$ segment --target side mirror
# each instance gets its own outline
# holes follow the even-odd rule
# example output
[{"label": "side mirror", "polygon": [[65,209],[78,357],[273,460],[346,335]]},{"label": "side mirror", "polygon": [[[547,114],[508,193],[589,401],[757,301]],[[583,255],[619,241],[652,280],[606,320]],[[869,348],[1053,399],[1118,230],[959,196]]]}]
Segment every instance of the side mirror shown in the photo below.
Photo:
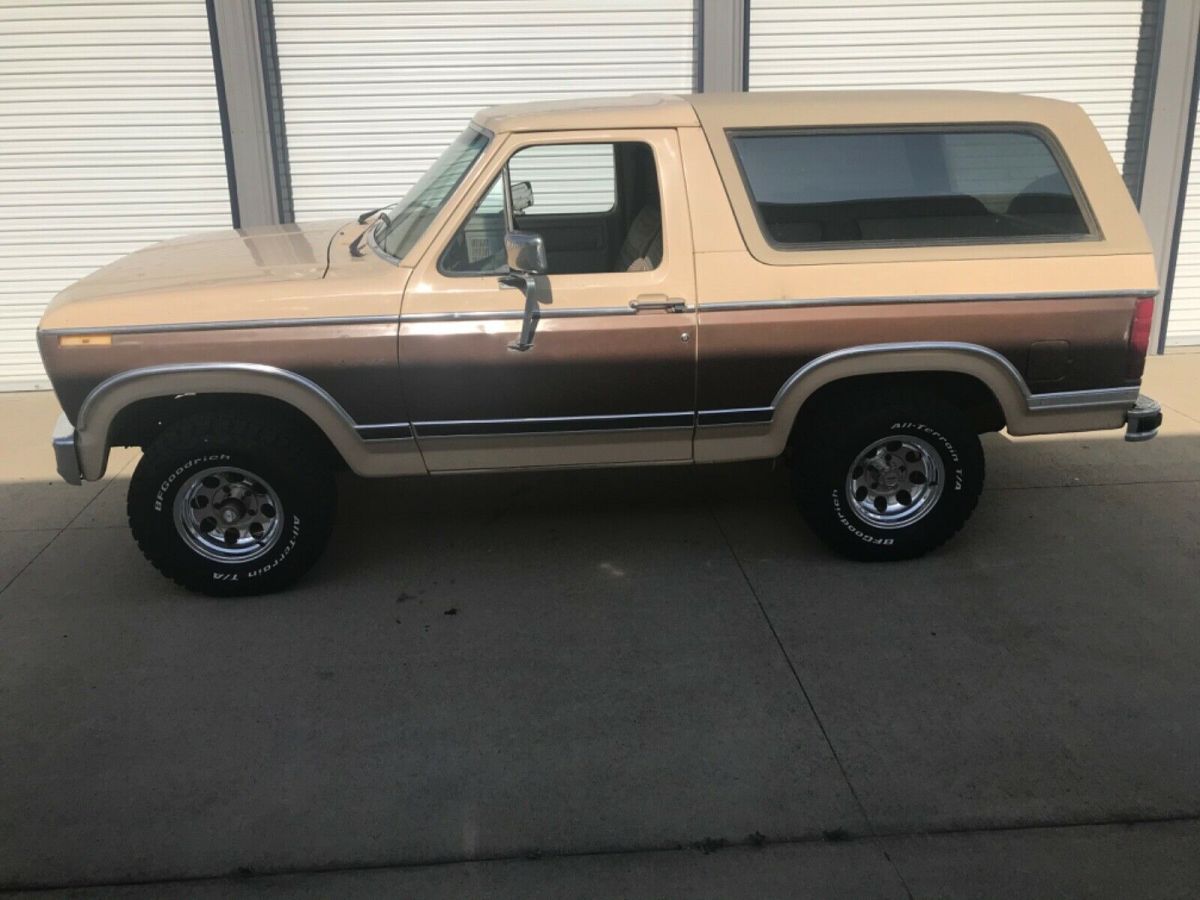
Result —
[{"label": "side mirror", "polygon": [[514,213],[518,213],[522,212],[534,204],[534,197],[531,183],[527,181],[521,182],[513,182],[510,187],[510,193],[512,209]]},{"label": "side mirror", "polygon": [[543,238],[538,234],[529,232],[513,231],[506,234],[505,239],[506,260],[509,269],[513,274],[528,275],[544,275],[549,270]]},{"label": "side mirror", "polygon": [[505,236],[506,256],[509,272],[499,278],[501,285],[521,288],[526,296],[520,336],[508,345],[510,349],[523,352],[532,348],[537,321],[539,314],[537,294],[537,278],[546,274],[548,267],[544,242],[540,235],[530,232],[510,231]]}]

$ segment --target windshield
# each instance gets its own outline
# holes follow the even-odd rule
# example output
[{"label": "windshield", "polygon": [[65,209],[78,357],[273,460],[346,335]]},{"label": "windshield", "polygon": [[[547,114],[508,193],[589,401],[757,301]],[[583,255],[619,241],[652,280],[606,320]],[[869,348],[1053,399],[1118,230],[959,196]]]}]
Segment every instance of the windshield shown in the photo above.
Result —
[{"label": "windshield", "polygon": [[459,135],[409,191],[401,201],[383,210],[373,233],[374,241],[383,252],[397,259],[406,255],[480,156],[490,140],[490,135],[472,126]]}]

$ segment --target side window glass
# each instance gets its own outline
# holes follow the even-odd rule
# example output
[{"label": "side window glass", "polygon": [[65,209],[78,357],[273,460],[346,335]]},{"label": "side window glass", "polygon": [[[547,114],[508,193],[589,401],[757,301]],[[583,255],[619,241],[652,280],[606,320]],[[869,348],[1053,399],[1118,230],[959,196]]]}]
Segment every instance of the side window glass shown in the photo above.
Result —
[{"label": "side window glass", "polygon": [[783,245],[876,243],[999,242],[1010,240],[1063,240],[1090,234],[1082,206],[1047,142],[1033,132],[969,129],[939,131],[924,129],[907,132],[809,133],[745,132],[730,138],[763,230],[770,241]]},{"label": "side window glass", "polygon": [[[651,146],[641,142],[551,144],[531,146],[517,151],[506,164],[512,190],[512,218],[517,230],[539,233],[545,242],[551,274],[645,271],[657,268],[663,257],[661,210],[656,163]],[[440,261],[440,271],[452,275],[500,274],[504,271],[505,200],[503,174],[496,179],[445,250]]]},{"label": "side window glass", "polygon": [[1066,178],[1043,141],[1031,133],[950,133],[943,137],[942,144],[949,180],[954,192],[978,197],[996,216],[1007,217],[1021,233],[1077,235],[1089,232],[1080,207]]},{"label": "side window glass", "polygon": [[502,176],[494,180],[483,198],[451,241],[441,259],[441,270],[450,274],[479,274],[502,273],[505,269],[504,239],[506,228]]},{"label": "side window glass", "polygon": [[528,147],[516,153],[510,161],[509,167],[513,183],[528,182],[532,191],[532,204],[525,210],[525,214],[537,216],[606,213],[616,206],[616,183],[615,144],[565,144]]}]

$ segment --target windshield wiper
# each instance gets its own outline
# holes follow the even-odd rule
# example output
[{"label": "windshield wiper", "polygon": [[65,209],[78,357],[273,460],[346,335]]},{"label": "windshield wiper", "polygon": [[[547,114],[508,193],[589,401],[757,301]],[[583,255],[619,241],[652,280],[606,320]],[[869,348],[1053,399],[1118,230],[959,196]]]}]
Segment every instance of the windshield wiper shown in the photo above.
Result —
[{"label": "windshield wiper", "polygon": [[372,216],[379,214],[381,219],[390,226],[391,220],[385,211],[386,207],[381,207],[364,212],[357,217],[357,223],[364,226]]},{"label": "windshield wiper", "polygon": [[[364,253],[360,246],[363,239],[367,233],[373,230],[372,228],[366,228],[352,243],[349,248],[351,255],[356,258],[362,257]],[[380,215],[380,220],[384,223],[385,227],[391,227],[392,221],[390,218],[381,208],[364,214],[359,217],[359,224],[365,224],[365,219],[376,213]]]},{"label": "windshield wiper", "polygon": [[349,247],[349,251],[352,257],[358,258],[362,257],[364,253],[360,246],[363,239],[370,229],[365,229],[354,240]]}]

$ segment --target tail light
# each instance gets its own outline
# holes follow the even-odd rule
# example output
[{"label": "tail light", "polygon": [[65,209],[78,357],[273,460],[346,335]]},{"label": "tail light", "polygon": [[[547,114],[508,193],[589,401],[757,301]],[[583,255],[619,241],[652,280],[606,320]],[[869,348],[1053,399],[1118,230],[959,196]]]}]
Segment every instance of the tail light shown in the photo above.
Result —
[{"label": "tail light", "polygon": [[1145,360],[1148,351],[1154,308],[1154,297],[1143,297],[1136,301],[1130,325],[1129,340],[1128,374],[1130,378],[1140,378],[1143,373]]}]

